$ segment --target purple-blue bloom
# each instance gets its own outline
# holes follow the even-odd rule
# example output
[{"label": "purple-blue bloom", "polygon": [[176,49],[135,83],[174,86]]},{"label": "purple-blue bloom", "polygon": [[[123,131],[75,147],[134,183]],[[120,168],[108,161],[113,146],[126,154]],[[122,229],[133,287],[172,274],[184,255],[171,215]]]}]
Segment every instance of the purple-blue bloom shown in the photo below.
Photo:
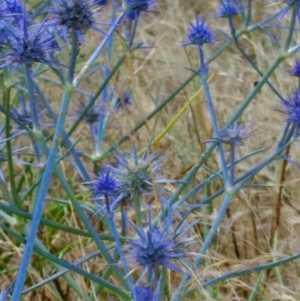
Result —
[{"label": "purple-blue bloom", "polygon": [[168,269],[182,273],[185,273],[183,269],[173,262],[193,255],[192,253],[186,251],[184,248],[188,245],[196,241],[190,236],[185,236],[187,231],[199,221],[198,219],[188,225],[183,224],[184,218],[181,221],[177,226],[172,216],[172,209],[169,207],[168,216],[162,218],[160,225],[153,225],[150,213],[148,219],[148,230],[141,229],[130,223],[135,230],[138,236],[138,239],[130,242],[128,250],[129,254],[129,259],[135,262],[144,269],[141,275],[140,280],[144,277],[147,272],[150,276],[152,282],[157,281],[156,272],[158,267],[164,267]]},{"label": "purple-blue bloom", "polygon": [[300,79],[300,60],[296,60],[292,69],[289,70],[290,75],[297,77],[299,77]]},{"label": "purple-blue bloom", "polygon": [[111,175],[110,170],[109,168],[105,169],[101,169],[100,174],[96,180],[94,182],[94,190],[97,195],[101,197],[101,196],[106,195],[113,196],[117,194],[120,190],[120,185],[115,178]]},{"label": "purple-blue bloom", "polygon": [[212,30],[211,30],[209,25],[205,23],[205,19],[203,16],[197,17],[196,15],[196,21],[194,24],[190,22],[191,27],[190,28],[188,34],[187,40],[182,42],[182,45],[185,46],[193,45],[197,45],[201,46],[206,43],[216,43],[217,41],[216,37]]},{"label": "purple-blue bloom", "polygon": [[96,17],[100,14],[99,10],[100,6],[97,1],[91,0],[53,0],[53,6],[48,10],[49,14],[47,25],[61,26],[66,28],[68,32],[74,30],[76,33],[80,42],[85,45],[83,34],[89,29],[93,29],[99,32],[104,33],[94,25],[101,23],[96,21]]},{"label": "purple-blue bloom", "polygon": [[217,10],[217,17],[223,18],[227,18],[232,17],[239,14],[240,13],[239,8],[239,6],[235,4],[232,0],[220,0],[221,4],[219,8]]},{"label": "purple-blue bloom", "polygon": [[300,126],[300,92],[297,90],[299,89],[295,89],[292,96],[281,102],[283,106],[283,110],[277,110],[289,116],[288,117],[286,120],[287,124],[288,123],[294,124],[299,130]]},{"label": "purple-blue bloom", "polygon": [[226,129],[222,129],[217,133],[216,137],[212,137],[205,142],[219,142],[233,145],[242,146],[244,145],[243,140],[244,140],[254,135],[256,133],[248,133],[249,128],[254,124],[252,123],[248,124],[246,127],[242,128],[239,120],[234,125]]},{"label": "purple-blue bloom", "polygon": [[22,16],[26,19],[22,21],[20,26],[8,26],[5,32],[0,35],[0,47],[2,55],[0,61],[4,61],[0,68],[13,64],[16,68],[20,65],[24,64],[31,67],[35,62],[51,66],[55,62],[53,61],[54,53],[59,49],[54,47],[53,48],[54,35],[50,34],[45,28],[43,24],[37,28],[36,26],[27,26],[26,16]]},{"label": "purple-blue bloom", "polygon": [[115,149],[115,153],[116,161],[119,167],[111,167],[112,172],[121,184],[124,190],[131,195],[135,192],[138,192],[139,194],[148,193],[152,191],[154,187],[159,189],[157,184],[161,184],[175,182],[171,180],[167,180],[162,175],[161,177],[162,169],[161,165],[163,161],[168,155],[166,155],[161,158],[159,158],[160,153],[153,153],[149,155],[149,145],[143,155],[139,158],[136,148],[134,144],[133,149],[131,154],[122,154],[120,150]]}]

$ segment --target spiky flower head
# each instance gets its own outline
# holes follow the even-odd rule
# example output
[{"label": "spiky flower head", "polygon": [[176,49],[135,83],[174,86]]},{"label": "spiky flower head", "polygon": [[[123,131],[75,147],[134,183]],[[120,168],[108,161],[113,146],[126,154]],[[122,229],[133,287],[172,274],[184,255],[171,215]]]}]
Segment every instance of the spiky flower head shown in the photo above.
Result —
[{"label": "spiky flower head", "polygon": [[283,109],[281,110],[277,110],[279,111],[287,115],[288,115],[288,118],[286,120],[287,124],[288,123],[294,124],[299,130],[300,126],[300,94],[298,90],[299,89],[295,89],[292,96],[281,102]]},{"label": "spiky flower head", "polygon": [[120,190],[120,185],[110,172],[110,168],[100,169],[100,174],[96,180],[94,182],[94,189],[96,193],[98,196],[109,195],[116,195]]},{"label": "spiky flower head", "polygon": [[292,69],[289,70],[290,75],[300,78],[300,60],[296,60]]},{"label": "spiky flower head", "polygon": [[[121,185],[117,179],[113,175],[109,166],[104,167],[100,167],[100,171],[99,174],[95,180],[85,183],[85,184],[89,185],[93,193],[93,198],[92,200],[96,202],[98,209],[93,215],[97,215],[100,211],[101,212],[109,213],[114,211],[118,204],[124,196]],[[104,199],[104,203],[102,202]]]},{"label": "spiky flower head", "polygon": [[8,26],[6,31],[0,37],[0,47],[2,55],[0,60],[4,62],[0,67],[2,68],[8,65],[14,65],[16,68],[21,65],[24,64],[30,67],[35,63],[39,63],[51,66],[56,62],[53,61],[54,53],[59,49],[52,46],[55,39],[54,35],[50,34],[43,25],[38,26],[29,26],[24,12],[22,17],[24,18],[20,26]]},{"label": "spiky flower head", "polygon": [[239,14],[240,13],[239,6],[235,4],[232,0],[220,0],[221,4],[219,8],[217,10],[217,17],[224,18],[229,18]]},{"label": "spiky flower head", "polygon": [[196,15],[196,21],[194,24],[190,23],[191,26],[189,30],[187,40],[182,42],[183,47],[184,46],[195,45],[201,46],[206,43],[216,43],[217,41],[216,37],[212,31],[209,25],[205,23],[205,19],[203,16],[197,17]]},{"label": "spiky flower head", "polygon": [[102,32],[95,25],[100,22],[96,22],[96,17],[100,14],[98,10],[100,6],[97,1],[91,0],[53,0],[53,6],[49,10],[49,20],[48,25],[54,25],[61,26],[66,28],[68,32],[74,30],[76,33],[80,42],[84,44],[84,40],[83,35],[88,29],[93,29]]},{"label": "spiky flower head", "polygon": [[150,142],[148,147],[144,153],[140,158],[134,144],[131,154],[122,155],[121,151],[116,148],[115,153],[116,161],[119,167],[111,167],[111,170],[122,186],[124,191],[125,191],[131,195],[135,192],[140,194],[144,193],[148,193],[152,191],[154,187],[159,189],[158,184],[169,183],[175,181],[168,180],[161,176],[162,171],[162,167],[161,165],[163,161],[168,155],[159,158],[160,153],[155,153],[149,154]]},{"label": "spiky flower head", "polygon": [[244,144],[243,140],[244,140],[254,135],[256,133],[248,133],[249,128],[254,124],[252,123],[248,124],[246,127],[242,128],[239,120],[234,125],[226,129],[220,129],[215,138],[214,136],[205,142],[219,142],[232,145],[243,146]]},{"label": "spiky flower head", "polygon": [[168,269],[182,273],[186,273],[183,269],[173,262],[179,261],[193,254],[184,249],[186,246],[195,242],[194,238],[190,236],[188,237],[184,237],[186,232],[199,221],[198,219],[188,225],[184,224],[185,217],[181,218],[181,222],[175,226],[175,222],[172,215],[173,213],[172,209],[170,208],[167,216],[161,219],[161,223],[158,225],[153,225],[150,213],[148,219],[148,229],[146,230],[138,228],[132,224],[132,226],[137,233],[138,239],[130,242],[128,250],[129,254],[129,259],[135,262],[144,269],[140,279],[147,273],[151,275],[151,281],[157,280],[155,277],[155,273],[159,267],[164,267]]}]

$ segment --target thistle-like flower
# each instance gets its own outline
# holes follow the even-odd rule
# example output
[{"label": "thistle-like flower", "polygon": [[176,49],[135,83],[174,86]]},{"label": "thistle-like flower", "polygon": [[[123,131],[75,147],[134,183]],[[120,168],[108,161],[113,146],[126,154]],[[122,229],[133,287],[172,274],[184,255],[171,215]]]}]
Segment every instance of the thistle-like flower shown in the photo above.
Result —
[{"label": "thistle-like flower", "polygon": [[[123,190],[121,184],[112,173],[110,167],[100,168],[100,173],[95,180],[87,183],[91,188],[93,192],[94,196],[93,200],[96,202],[98,209],[94,214],[95,215],[101,212],[110,213],[108,212],[113,212],[118,205],[126,195]],[[104,200],[104,204],[100,202]]]},{"label": "thistle-like flower", "polygon": [[79,40],[82,44],[85,44],[84,40],[83,35],[88,29],[92,29],[102,33],[104,32],[95,26],[98,24],[102,24],[95,19],[101,14],[97,11],[100,7],[97,1],[91,0],[53,0],[53,7],[48,10],[49,14],[49,20],[47,23],[48,25],[61,26],[66,28],[68,32],[74,30],[76,33]]},{"label": "thistle-like flower", "polygon": [[239,121],[237,121],[233,126],[226,129],[222,129],[217,133],[216,137],[212,137],[205,142],[219,142],[232,145],[242,146],[244,145],[243,140],[244,140],[254,135],[256,133],[248,133],[248,129],[254,124],[252,123],[248,124],[248,125],[242,129]]},{"label": "thistle-like flower", "polygon": [[287,115],[288,115],[288,118],[286,120],[287,123],[290,123],[295,125],[297,129],[300,129],[300,93],[297,88],[293,93],[293,96],[290,97],[283,101],[282,100],[283,109],[278,111]]},{"label": "thistle-like flower", "polygon": [[0,68],[10,65],[14,65],[16,68],[21,65],[24,64],[30,67],[35,63],[39,63],[51,66],[55,62],[53,61],[54,53],[59,49],[52,46],[55,39],[54,35],[49,34],[49,33],[42,24],[38,29],[36,26],[28,26],[25,14],[23,11],[23,20],[19,26],[7,26],[5,33],[0,36],[0,47],[2,56],[0,59],[3,63]]},{"label": "thistle-like flower", "polygon": [[158,184],[170,183],[176,181],[168,180],[161,176],[162,170],[161,164],[165,158],[169,155],[166,155],[159,159],[159,153],[154,153],[149,155],[149,143],[148,147],[144,153],[141,158],[139,158],[135,144],[133,147],[132,153],[128,155],[123,155],[120,150],[116,149],[115,150],[116,161],[118,165],[118,168],[114,167],[110,167],[112,172],[121,184],[124,192],[125,191],[131,195],[135,192],[140,194],[144,193],[148,193],[152,191],[154,187],[159,189]]},{"label": "thistle-like flower", "polygon": [[292,75],[292,76],[300,78],[300,60],[296,60],[294,64],[293,69],[292,67],[289,71],[290,75]]},{"label": "thistle-like flower", "polygon": [[193,256],[193,253],[188,252],[183,248],[195,242],[194,238],[189,236],[189,238],[184,237],[185,233],[200,220],[196,220],[192,223],[186,226],[182,221],[176,226],[174,226],[174,220],[172,216],[172,209],[169,207],[168,216],[163,218],[160,225],[153,225],[150,214],[148,220],[148,229],[146,230],[138,228],[131,223],[138,236],[138,240],[131,241],[128,249],[129,255],[129,259],[135,262],[144,269],[140,279],[144,277],[147,272],[150,277],[152,282],[157,281],[156,274],[157,268],[162,267],[182,273],[186,273],[181,267],[173,262],[175,261],[179,261],[189,256]]},{"label": "thistle-like flower", "polygon": [[205,18],[201,15],[198,19],[196,15],[196,21],[194,24],[190,23],[191,26],[189,30],[187,40],[182,42],[183,47],[184,46],[195,45],[201,46],[206,43],[216,43],[217,41],[216,37],[210,28],[210,26],[205,23]]},{"label": "thistle-like flower", "polygon": [[230,18],[239,14],[240,12],[239,5],[237,5],[231,0],[220,0],[221,4],[221,5],[217,10],[217,17],[222,18]]},{"label": "thistle-like flower", "polygon": [[97,196],[102,197],[105,195],[111,196],[115,196],[116,194],[120,192],[120,185],[116,179],[111,175],[109,167],[105,169],[101,169],[100,175],[94,182],[93,180],[94,186],[94,190],[97,195]]}]

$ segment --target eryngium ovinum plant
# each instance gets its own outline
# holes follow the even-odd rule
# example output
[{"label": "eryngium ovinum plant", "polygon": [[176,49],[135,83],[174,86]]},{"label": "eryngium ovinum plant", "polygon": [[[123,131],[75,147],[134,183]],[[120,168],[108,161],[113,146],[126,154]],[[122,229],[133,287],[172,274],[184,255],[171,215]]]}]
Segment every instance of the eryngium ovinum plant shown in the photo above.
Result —
[{"label": "eryngium ovinum plant", "polygon": [[[258,181],[260,172],[268,166],[275,166],[278,176],[273,183],[283,188],[287,165],[300,166],[292,157],[292,144],[298,139],[300,127],[300,63],[295,57],[299,49],[298,36],[300,14],[298,0],[283,2],[281,7],[262,2],[254,4],[253,0],[234,0],[206,1],[215,8],[202,15],[189,15],[191,22],[184,25],[187,34],[177,36],[172,48],[183,45],[186,55],[193,54],[188,67],[180,65],[181,70],[190,74],[184,81],[179,75],[174,91],[150,94],[142,74],[164,60],[151,61],[151,51],[159,51],[159,44],[148,44],[143,36],[146,29],[168,21],[168,9],[174,5],[173,1],[158,2],[150,0],[101,1],[97,0],[50,0],[41,2],[5,0],[0,2],[0,67],[2,102],[0,106],[0,223],[2,244],[0,248],[1,286],[0,300],[18,301],[25,297],[42,299],[49,295],[52,300],[115,300],[158,301],[201,300],[209,295],[216,300],[219,292],[226,292],[226,280],[248,274],[274,269],[280,279],[279,265],[300,258],[299,253],[252,266],[233,272],[204,273],[213,268],[216,258],[218,232],[226,219],[230,218],[230,204],[246,193],[265,189],[266,183]],[[224,56],[233,63],[245,64],[255,72],[257,81],[239,103],[230,105],[228,114],[222,114],[211,87],[216,74],[211,67],[215,61],[220,66]],[[193,112],[193,126],[198,142],[196,155],[191,166],[183,166],[179,177],[174,166],[181,156],[170,151],[178,143],[171,128],[187,137],[179,123],[195,96],[181,107],[173,106],[178,95],[188,96],[192,89],[203,92],[207,113],[199,121]],[[256,128],[262,121],[246,117],[263,87],[269,88],[270,97],[278,101],[268,111],[282,120],[275,144],[267,151],[252,143],[253,150],[242,154],[241,149],[250,141],[269,132],[265,127]],[[270,246],[263,252],[269,252],[277,242],[282,204],[282,188],[279,188],[268,233],[263,233]],[[261,37],[260,49],[270,42],[275,55],[271,64],[258,64],[253,43],[246,43],[253,32]],[[273,81],[282,63],[290,57],[295,63],[287,69],[290,91],[280,91]],[[147,109],[152,108],[148,115],[140,112],[145,103],[135,93],[144,89]],[[259,284],[249,281],[246,286],[252,288],[250,297],[254,300]],[[237,259],[244,264],[233,232]],[[130,77],[137,74],[145,84],[139,86]],[[248,169],[241,168],[248,160],[254,162]],[[195,11],[203,10],[203,5],[196,2]],[[238,299],[246,295],[235,290]],[[204,129],[203,124],[210,125],[211,131]],[[167,62],[169,69],[177,64]],[[189,153],[189,141],[184,145]],[[294,78],[298,79],[294,88]]]}]

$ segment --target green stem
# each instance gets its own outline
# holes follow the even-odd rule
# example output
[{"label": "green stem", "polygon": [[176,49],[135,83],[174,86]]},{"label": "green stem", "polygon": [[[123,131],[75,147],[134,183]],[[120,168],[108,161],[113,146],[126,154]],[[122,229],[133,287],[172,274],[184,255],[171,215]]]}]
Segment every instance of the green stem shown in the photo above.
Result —
[{"label": "green stem", "polygon": [[136,220],[136,224],[138,229],[142,229],[142,217],[140,201],[140,196],[138,192],[136,191],[135,190],[133,197],[134,207]]}]

